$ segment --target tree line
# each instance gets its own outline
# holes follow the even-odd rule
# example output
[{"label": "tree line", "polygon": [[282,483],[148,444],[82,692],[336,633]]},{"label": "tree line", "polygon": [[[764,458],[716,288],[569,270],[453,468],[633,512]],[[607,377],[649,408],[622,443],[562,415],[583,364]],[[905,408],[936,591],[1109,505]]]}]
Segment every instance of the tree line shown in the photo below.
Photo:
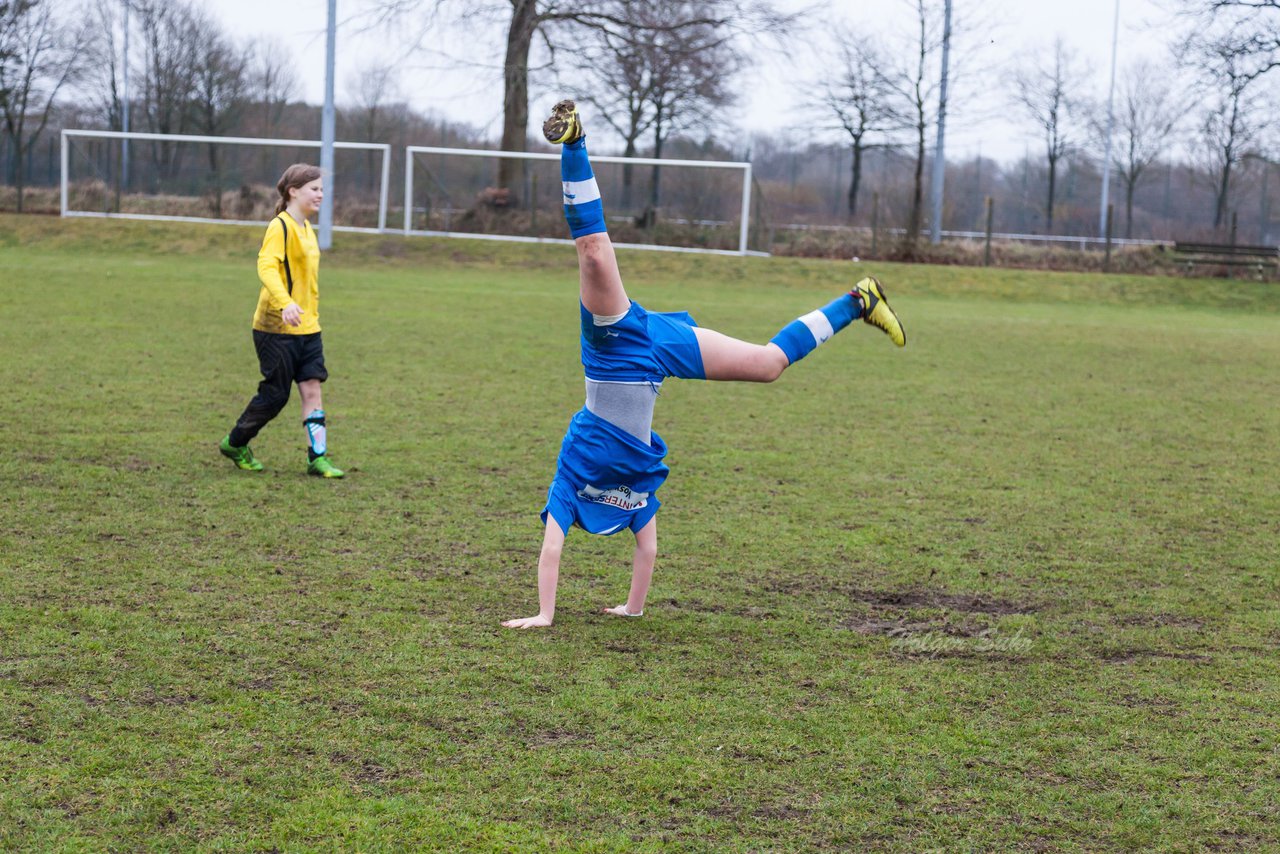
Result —
[{"label": "tree line", "polygon": [[[1008,165],[977,157],[948,157],[946,225],[966,225],[976,200],[961,197],[971,186],[998,193],[1002,222],[1046,234],[1089,226],[1080,209],[1107,162],[1104,143],[1110,130],[1110,164],[1121,209],[1116,233],[1131,237],[1159,218],[1168,227],[1223,232],[1244,194],[1258,195],[1257,234],[1270,233],[1270,169],[1280,157],[1280,130],[1273,118],[1280,106],[1280,0],[1170,0],[1165,55],[1144,57],[1120,69],[1113,100],[1075,52],[1060,39],[1038,46],[1011,65],[992,63],[983,34],[991,27],[978,1],[958,3],[954,25],[947,34],[952,59],[949,104],[939,100],[944,0],[897,0],[892,25],[874,33],[780,9],[769,0],[366,0],[360,7],[364,25],[402,31],[459,26],[475,20],[504,31],[502,129],[495,147],[524,152],[530,143],[530,85],[564,91],[591,105],[593,118],[609,126],[627,156],[662,157],[677,148],[754,160],[775,220],[824,219],[864,225],[873,215],[904,224],[909,247],[925,225],[924,197],[938,112],[944,109],[952,129],[977,120],[992,101],[1040,138],[1039,149]],[[315,108],[300,103],[296,62],[279,39],[232,39],[203,4],[182,0],[0,0],[0,108],[7,159],[5,177],[23,199],[23,157],[58,120],[117,130],[125,127],[124,75],[130,80],[129,129],[162,133],[279,137],[312,125]],[[494,147],[496,142],[464,124],[425,117],[408,106],[400,91],[395,61],[371,62],[345,81],[339,120],[344,139]],[[821,70],[793,83],[805,102],[779,116],[780,131],[746,140],[728,124],[748,70],[765,56],[803,49],[821,58]],[[176,173],[190,149],[161,144],[148,147],[149,168],[161,177]],[[522,161],[500,160],[494,186],[513,195],[520,193]],[[649,217],[661,206],[659,170],[653,169],[640,201]],[[219,148],[208,145],[205,167],[216,182],[221,168]],[[831,184],[843,186],[838,211],[825,203]],[[632,169],[625,170],[623,207],[632,206]],[[129,69],[123,68],[125,37],[130,38]]]}]

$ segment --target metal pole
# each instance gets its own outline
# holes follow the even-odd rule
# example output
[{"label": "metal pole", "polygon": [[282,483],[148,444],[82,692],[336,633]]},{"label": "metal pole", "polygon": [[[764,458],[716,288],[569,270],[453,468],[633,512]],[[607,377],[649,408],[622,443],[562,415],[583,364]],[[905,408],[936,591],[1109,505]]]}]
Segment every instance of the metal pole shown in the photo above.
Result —
[{"label": "metal pole", "polygon": [[1101,236],[1106,236],[1108,219],[1109,187],[1114,116],[1113,106],[1118,42],[1118,27],[1120,11],[1120,0],[1116,0],[1113,25],[1113,36],[1107,116],[1107,128],[1103,169],[1100,208],[1100,221],[1099,228]]},{"label": "metal pole", "polygon": [[984,257],[983,266],[990,266],[991,260],[991,247],[993,224],[993,197],[987,195],[985,204],[986,208],[986,223],[985,236]]},{"label": "metal pole", "polygon": [[413,173],[413,153],[412,148],[407,148],[404,178],[404,222],[403,233],[409,235],[411,228]]},{"label": "metal pole", "polygon": [[386,224],[388,201],[390,170],[391,148],[388,144],[383,150],[382,169],[380,187],[380,198],[378,222],[378,228],[380,232],[386,230]]},{"label": "metal pole", "polygon": [[61,134],[61,156],[60,165],[61,169],[60,184],[60,215],[64,217],[68,214],[68,172],[69,150],[69,141],[65,128]]},{"label": "metal pole", "polygon": [[748,250],[748,235],[750,215],[751,197],[752,167],[749,161],[744,169],[743,178],[742,207],[739,238],[739,253],[745,255]]},{"label": "metal pole", "polygon": [[325,96],[322,116],[321,149],[321,166],[326,190],[324,194],[319,217],[319,246],[321,250],[328,250],[332,244],[334,193],[335,186],[334,165],[335,114],[334,105],[334,73],[336,38],[336,0],[328,0],[328,21],[326,45]]},{"label": "metal pole", "polygon": [[[130,22],[129,18],[130,0],[124,0],[124,18],[123,49],[124,53],[122,67],[123,78],[122,115],[122,131],[128,133],[130,129],[129,117],[130,113],[129,90],[129,40]],[[121,184],[124,191],[128,192],[129,176],[129,142],[126,137],[122,142],[122,153]]]},{"label": "metal pole", "polygon": [[1105,212],[1105,226],[1104,224],[1105,243],[1104,272],[1110,272],[1112,251],[1112,222],[1114,210],[1114,206],[1109,204]]},{"label": "metal pole", "polygon": [[945,156],[944,143],[948,80],[949,54],[951,31],[952,0],[946,0],[945,8],[939,107],[932,187],[932,221],[931,243],[935,245],[941,242],[943,198],[943,186],[945,178]]}]

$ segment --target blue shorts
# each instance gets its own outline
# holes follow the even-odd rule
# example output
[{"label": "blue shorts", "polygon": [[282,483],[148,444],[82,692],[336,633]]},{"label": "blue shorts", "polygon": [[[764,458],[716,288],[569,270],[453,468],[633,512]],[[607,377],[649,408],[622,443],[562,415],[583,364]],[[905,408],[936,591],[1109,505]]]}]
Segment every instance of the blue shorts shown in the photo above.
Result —
[{"label": "blue shorts", "polygon": [[[653,433],[646,444],[584,408],[574,416],[565,435],[557,462],[557,469],[541,516],[544,523],[551,516],[566,534],[574,523],[590,533],[607,535],[623,530],[639,531],[654,517],[660,505],[655,493],[670,471],[663,461],[667,449],[659,434]],[[660,383],[666,377],[706,379],[701,354],[693,328],[698,325],[687,312],[651,313],[633,301],[627,314],[615,324],[597,327],[590,312],[580,305],[582,361],[587,378],[604,381]]]},{"label": "blue shorts", "polygon": [[598,380],[630,382],[646,381],[659,382],[664,378],[706,379],[700,348],[693,330],[699,324],[686,312],[649,312],[633,301],[629,310],[621,320],[608,326],[595,326],[592,314],[580,305],[581,329],[581,358],[587,378]]}]

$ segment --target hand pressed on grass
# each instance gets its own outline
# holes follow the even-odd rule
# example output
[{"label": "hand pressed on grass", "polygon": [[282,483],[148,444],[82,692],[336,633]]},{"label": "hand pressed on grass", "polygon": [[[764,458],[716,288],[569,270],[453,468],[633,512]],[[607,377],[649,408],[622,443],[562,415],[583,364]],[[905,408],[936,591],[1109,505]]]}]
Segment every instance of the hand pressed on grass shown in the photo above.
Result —
[{"label": "hand pressed on grass", "polygon": [[548,627],[552,625],[552,618],[543,616],[540,614],[532,617],[511,619],[502,623],[503,627],[523,629],[543,627]]}]

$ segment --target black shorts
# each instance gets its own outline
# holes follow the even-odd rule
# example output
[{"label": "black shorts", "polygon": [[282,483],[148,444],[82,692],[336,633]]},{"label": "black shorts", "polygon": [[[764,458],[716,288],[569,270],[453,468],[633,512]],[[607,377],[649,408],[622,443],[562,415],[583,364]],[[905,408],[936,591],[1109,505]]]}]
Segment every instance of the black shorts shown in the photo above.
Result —
[{"label": "black shorts", "polygon": [[324,361],[321,333],[302,335],[293,335],[263,332],[254,328],[253,339],[264,381],[274,386],[282,386],[287,389],[291,384],[308,380],[325,381],[328,376]]}]

